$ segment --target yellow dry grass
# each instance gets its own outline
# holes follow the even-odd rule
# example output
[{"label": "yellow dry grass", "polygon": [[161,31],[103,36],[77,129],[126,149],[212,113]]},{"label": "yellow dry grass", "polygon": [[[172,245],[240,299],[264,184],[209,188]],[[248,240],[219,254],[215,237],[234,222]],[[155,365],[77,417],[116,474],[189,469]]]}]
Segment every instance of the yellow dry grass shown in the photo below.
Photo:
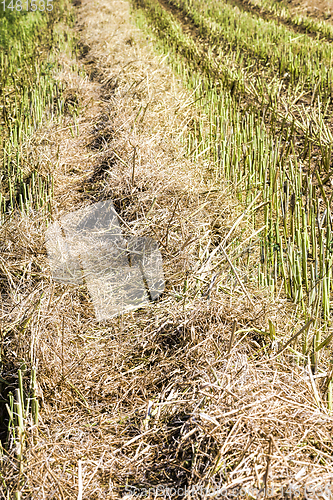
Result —
[{"label": "yellow dry grass", "polygon": [[311,15],[315,17],[322,17],[328,20],[332,21],[333,11],[333,0],[292,0],[291,3],[292,7],[294,8],[296,12]]},{"label": "yellow dry grass", "polygon": [[[250,297],[250,302],[224,259],[216,256],[204,273],[201,268],[218,243],[227,235],[243,209],[230,194],[227,185],[210,175],[210,165],[202,161],[193,165],[179,136],[186,135],[194,119],[206,120],[191,104],[191,95],[182,88],[161,58],[155,55],[143,35],[130,24],[128,2],[110,0],[82,1],[78,8],[85,78],[71,72],[71,63],[64,55],[62,79],[67,82],[68,102],[75,96],[80,106],[79,137],[71,137],[68,116],[62,124],[35,138],[35,151],[52,159],[56,165],[53,218],[90,203],[111,197],[122,219],[124,234],[149,235],[159,242],[163,257],[166,289],[161,299],[149,307],[100,324],[96,323],[87,289],[55,283],[51,278],[44,246],[45,222],[37,215],[29,219],[19,215],[1,228],[1,304],[5,359],[9,378],[24,359],[27,363],[26,382],[31,364],[36,364],[41,408],[38,429],[28,424],[24,460],[20,473],[14,450],[4,461],[3,476],[13,492],[21,489],[23,499],[91,499],[134,497],[150,490],[150,497],[181,497],[186,487],[202,499],[224,487],[226,498],[253,498],[267,485],[269,498],[284,498],[288,488],[295,498],[304,498],[304,487],[323,493],[332,489],[332,420],[320,395],[320,384],[286,352],[277,357],[267,333],[269,319],[274,323],[282,346],[301,326],[292,307],[282,299],[273,302],[264,290],[258,290],[245,273],[241,257],[236,268]],[[243,224],[237,226],[227,242],[244,230],[244,239],[252,232]],[[136,147],[136,158],[133,182],[133,152]]]}]

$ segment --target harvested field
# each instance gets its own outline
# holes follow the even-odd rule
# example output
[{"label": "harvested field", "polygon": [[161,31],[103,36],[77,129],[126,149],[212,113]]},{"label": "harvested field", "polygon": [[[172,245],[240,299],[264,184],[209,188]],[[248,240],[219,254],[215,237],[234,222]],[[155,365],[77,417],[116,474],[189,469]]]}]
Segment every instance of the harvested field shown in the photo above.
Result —
[{"label": "harvested field", "polygon": [[290,2],[293,9],[295,13],[299,12],[300,13],[304,13],[310,15],[314,17],[320,17],[329,21],[332,22],[333,8],[332,2],[329,0],[295,0]]},{"label": "harvested field", "polygon": [[[17,32],[23,45],[30,36],[30,56],[22,62],[19,48],[9,57],[8,47],[0,36],[7,58],[2,58],[2,159],[0,192],[1,422],[1,499],[221,498],[328,499],[333,495],[332,312],[332,157],[333,29],[325,17],[296,6],[270,0],[202,1],[172,0],[78,0],[71,6],[65,2],[47,18],[31,17],[28,31],[13,32],[10,16],[6,18],[7,40]],[[66,214],[105,200],[113,200],[125,239],[148,237],[157,242],[162,255],[165,285],[164,293],[146,307],[97,322],[93,302],[86,283],[80,285],[60,283],[53,279],[45,244],[45,230]],[[35,94],[26,91],[26,78],[34,82]],[[44,29],[44,38],[37,35],[33,23]]]}]

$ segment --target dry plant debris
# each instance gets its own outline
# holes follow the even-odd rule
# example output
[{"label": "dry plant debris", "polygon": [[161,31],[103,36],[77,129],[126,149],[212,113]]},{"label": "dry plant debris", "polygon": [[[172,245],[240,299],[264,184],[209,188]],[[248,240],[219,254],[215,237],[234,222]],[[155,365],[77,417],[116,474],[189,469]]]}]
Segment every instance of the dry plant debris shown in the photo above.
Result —
[{"label": "dry plant debris", "polygon": [[332,21],[333,9],[333,5],[331,0],[291,0],[290,4],[295,13],[299,13],[303,14],[303,13],[317,17],[321,17],[327,20]]},{"label": "dry plant debris", "polygon": [[[290,304],[282,299],[274,301],[248,281],[239,263],[237,281],[227,261],[220,262],[217,272],[206,264],[219,241],[250,230],[240,224],[228,235],[243,210],[229,192],[227,185],[210,177],[207,163],[192,164],[181,138],[191,126],[196,112],[191,105],[191,95],[182,88],[161,58],[155,55],[142,34],[130,23],[128,2],[108,0],[83,1],[78,5],[81,58],[87,77],[80,76],[71,70],[72,62],[64,58],[62,80],[67,83],[67,107],[79,106],[78,134],[71,134],[70,119],[35,137],[35,155],[51,157],[56,164],[53,218],[93,202],[112,198],[121,220],[124,233],[139,236],[148,235],[160,243],[167,287],[162,299],[146,308],[100,324],[96,323],[87,289],[52,283],[44,245],[45,219],[16,216],[1,227],[1,310],[4,351],[9,380],[21,365],[27,383],[31,366],[36,366],[40,407],[39,426],[27,425],[23,463],[19,464],[14,449],[4,459],[1,474],[12,492],[20,490],[21,498],[73,499],[132,498],[145,495],[153,498],[182,497],[185,491],[192,498],[287,498],[296,498],[326,498],[332,490],[332,440],[333,420],[321,399],[320,380],[299,366],[291,351],[276,352],[301,326]],[[269,337],[269,319],[274,325],[283,344],[274,347]]]}]

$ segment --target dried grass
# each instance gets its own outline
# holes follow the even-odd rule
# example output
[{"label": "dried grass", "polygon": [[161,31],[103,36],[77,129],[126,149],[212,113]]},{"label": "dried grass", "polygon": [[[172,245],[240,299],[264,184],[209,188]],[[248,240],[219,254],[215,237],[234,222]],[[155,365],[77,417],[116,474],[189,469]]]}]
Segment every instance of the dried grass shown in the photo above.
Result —
[{"label": "dried grass", "polygon": [[292,9],[294,8],[296,12],[311,15],[315,17],[323,18],[332,22],[333,10],[333,4],[332,0],[291,0]]},{"label": "dried grass", "polygon": [[[242,209],[223,183],[214,183],[204,162],[194,165],[186,156],[178,135],[198,112],[186,105],[191,99],[160,59],[154,55],[141,34],[130,23],[127,2],[100,0],[91,3],[86,0],[78,7],[83,60],[90,77],[83,78],[72,73],[70,60],[61,77],[66,82],[69,100],[76,96],[82,109],[79,121],[80,136],[73,139],[69,130],[70,116],[45,134],[47,146],[36,136],[34,154],[59,159],[56,171],[54,217],[100,199],[112,198],[122,219],[124,233],[153,236],[160,243],[165,269],[166,291],[159,301],[149,307],[100,324],[96,323],[87,289],[52,283],[44,247],[45,222],[37,215],[30,219],[18,216],[1,227],[1,256],[0,260],[2,332],[6,331],[3,349],[8,381],[14,384],[16,371],[22,359],[27,361],[26,383],[31,365],[36,364],[41,408],[39,427],[27,429],[25,457],[21,476],[14,453],[5,458],[2,476],[12,492],[21,484],[22,498],[45,499],[91,499],[133,497],[159,485],[161,490],[154,497],[182,497],[179,488],[195,488],[194,498],[210,498],[205,488],[226,488],[224,498],[254,498],[266,484],[268,498],[285,498],[287,486],[296,498],[305,498],[304,485],[316,491],[332,491],[332,438],[333,420],[315,391],[321,387],[289,352],[275,357],[268,334],[268,318],[273,322],[283,344],[299,326],[294,309],[283,299],[272,301],[264,290],[258,291],[246,275],[240,260],[237,269],[255,307],[251,305],[223,259],[216,270],[197,275],[212,249],[226,236]],[[251,233],[244,224],[236,228],[233,237],[244,230],[244,238]],[[195,289],[206,290],[206,295],[194,295]],[[133,152],[135,146],[136,158],[133,178]]]}]

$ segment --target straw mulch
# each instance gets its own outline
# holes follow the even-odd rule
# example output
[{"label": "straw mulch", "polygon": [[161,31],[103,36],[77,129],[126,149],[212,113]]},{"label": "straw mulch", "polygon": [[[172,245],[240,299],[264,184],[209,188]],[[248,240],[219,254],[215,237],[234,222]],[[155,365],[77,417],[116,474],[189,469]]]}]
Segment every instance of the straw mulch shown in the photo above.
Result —
[{"label": "straw mulch", "polygon": [[294,12],[297,13],[309,15],[317,18],[321,18],[330,22],[333,22],[333,5],[332,0],[290,0],[291,7]]},{"label": "straw mulch", "polygon": [[[17,384],[17,368],[26,360],[25,382],[28,386],[30,367],[36,364],[40,413],[38,429],[27,422],[24,460],[20,468],[13,448],[3,459],[2,474],[8,489],[21,491],[21,498],[46,499],[174,498],[262,498],[329,498],[332,485],[332,441],[333,419],[326,410],[323,385],[286,350],[278,357],[276,352],[302,325],[291,305],[282,299],[273,301],[265,290],[258,290],[245,269],[241,256],[237,262],[238,274],[246,290],[245,294],[226,260],[219,253],[203,268],[215,246],[227,235],[244,208],[230,195],[227,185],[211,176],[208,162],[192,163],[181,140],[199,114],[191,105],[191,95],[181,87],[161,58],[153,54],[145,37],[130,22],[128,3],[109,0],[84,1],[78,6],[81,61],[88,75],[84,78],[70,71],[71,63],[64,55],[62,80],[67,82],[68,100],[75,98],[80,102],[79,137],[72,137],[67,127],[71,117],[64,116],[63,124],[49,129],[46,150],[37,133],[35,140],[39,157],[61,154],[55,177],[54,217],[96,201],[112,198],[121,217],[124,234],[147,235],[159,242],[163,257],[166,288],[160,300],[149,307],[103,323],[96,323],[88,289],[55,283],[51,277],[44,244],[45,221],[39,213],[30,219],[18,215],[1,228],[0,286],[4,360],[9,389]],[[252,233],[244,218],[231,233],[226,245],[242,231],[244,239]],[[269,318],[275,326],[279,343],[274,345],[267,334]]]}]

